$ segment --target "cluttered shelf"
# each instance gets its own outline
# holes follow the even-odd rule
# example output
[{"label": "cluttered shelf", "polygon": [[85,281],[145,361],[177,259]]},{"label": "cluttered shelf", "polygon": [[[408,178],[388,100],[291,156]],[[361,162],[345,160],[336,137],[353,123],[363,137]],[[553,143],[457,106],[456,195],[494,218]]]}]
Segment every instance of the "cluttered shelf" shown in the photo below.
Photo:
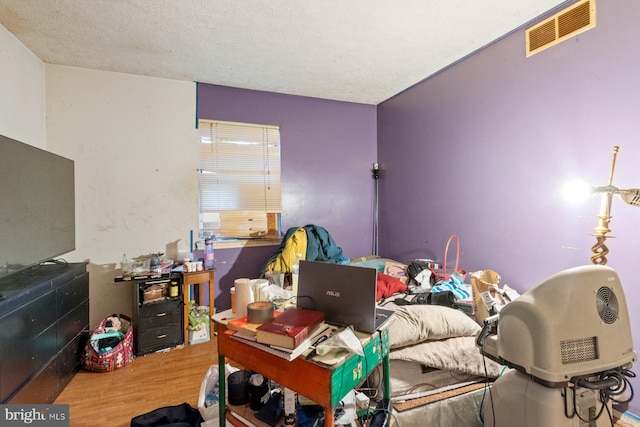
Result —
[{"label": "cluttered shelf", "polygon": [[[214,278],[215,270],[196,269],[195,265],[192,272],[183,265],[174,266],[172,260],[151,268],[148,264],[134,265],[123,274],[113,278],[116,283],[131,284],[133,295],[134,342],[136,355],[142,355],[165,348],[169,348],[188,343],[196,343],[210,338],[210,321],[203,322],[197,331],[192,328],[190,316],[193,306],[199,308],[214,307]],[[209,299],[205,305],[205,294]]]},{"label": "cluttered shelf", "polygon": [[[374,407],[386,391],[382,378],[389,377],[393,416],[402,424],[411,425],[419,420],[436,423],[444,418],[453,417],[459,426],[477,426],[482,424],[480,412],[483,390],[479,389],[454,397],[449,390],[472,384],[487,383],[498,376],[502,367],[481,355],[475,344],[475,338],[481,327],[474,317],[475,302],[456,296],[457,309],[436,304],[451,301],[446,298],[433,298],[420,304],[411,303],[415,293],[428,293],[430,286],[408,288],[408,265],[394,260],[371,256],[347,259],[327,230],[316,224],[288,229],[278,249],[269,257],[257,279],[237,279],[231,289],[231,300],[238,310],[244,309],[251,299],[272,301],[277,308],[286,308],[291,301],[304,304],[317,300],[318,295],[309,296],[314,284],[302,279],[305,261],[328,263],[346,268],[350,265],[375,270],[375,274],[366,274],[366,281],[362,283],[328,277],[325,273],[311,277],[327,279],[324,295],[341,295],[342,304],[332,304],[318,309],[326,312],[341,324],[353,325],[353,309],[363,310],[364,294],[373,316],[375,304],[396,312],[384,328],[388,331],[390,370],[388,377],[380,366],[376,367],[365,384]],[[269,278],[274,272],[285,273],[284,288],[271,284],[259,283],[262,277]],[[448,398],[443,402],[425,404],[424,397],[446,392]],[[470,285],[464,284],[462,290],[470,297]],[[239,286],[241,281],[251,282],[253,286]],[[345,286],[338,290],[331,285],[340,283]],[[409,304],[400,305],[401,300]],[[307,288],[301,292],[300,286]]]},{"label": "cluttered shelf", "polygon": [[[395,304],[396,299],[410,301],[414,297],[407,294],[404,273],[407,266],[392,260],[376,258],[367,258],[363,260],[353,260],[352,266],[365,267],[374,274],[365,274],[367,282],[363,284],[347,280],[340,292],[363,285],[369,290],[365,292],[356,291],[351,301],[359,301],[357,309],[362,309],[364,294],[368,295],[374,304],[374,297],[378,296],[378,304],[393,310],[395,314],[383,329],[388,335],[390,350],[390,373],[385,373],[381,364],[374,368],[364,387],[356,391],[365,391],[370,399],[370,404],[373,408],[379,403],[386,390],[390,390],[393,415],[400,423],[407,424],[426,417],[431,421],[454,416],[462,426],[481,426],[480,411],[483,390],[487,377],[494,378],[498,376],[501,367],[490,360],[486,362],[475,346],[475,337],[481,328],[474,318],[463,311],[435,304],[436,300],[427,303],[402,306]],[[260,300],[271,300],[278,308],[287,308],[290,295],[278,285],[265,283],[264,279],[236,279],[235,304],[237,310],[243,309],[246,314],[246,303],[252,300],[238,291],[245,288],[254,289],[248,293]],[[298,289],[298,294],[308,294],[311,287],[324,285],[304,279],[301,283],[303,290]],[[352,302],[341,310],[351,315],[355,306]],[[329,269],[350,270],[348,266],[333,264]],[[302,262],[299,274],[310,273],[301,267],[311,267],[308,263]],[[331,274],[325,271],[329,276],[325,274],[311,274],[316,278],[330,278]],[[217,314],[218,320],[229,319],[226,312]],[[390,378],[390,388],[385,387],[383,379]],[[242,339],[237,336],[229,336],[226,341]],[[357,267],[353,272],[365,270]],[[439,394],[437,398],[425,397]],[[473,384],[475,389],[471,390],[468,386]],[[316,267],[327,267],[312,263]],[[245,347],[256,344],[245,343]]]},{"label": "cluttered shelf", "polygon": [[[313,335],[299,356],[290,359],[291,352],[259,343],[245,338],[233,337],[238,332],[228,328],[229,321],[234,318],[233,313],[229,310],[212,316],[217,328],[220,377],[224,375],[226,359],[233,361],[252,371],[257,372],[287,389],[291,390],[323,407],[326,425],[333,426],[333,410],[343,397],[365,379],[381,363],[384,371],[388,374],[388,334],[384,331],[366,335],[358,334],[363,351],[363,356],[348,352],[334,353],[331,359],[314,354],[315,347],[311,346]],[[225,426],[225,388],[220,387],[220,425]],[[331,330],[337,333],[337,327]]]}]

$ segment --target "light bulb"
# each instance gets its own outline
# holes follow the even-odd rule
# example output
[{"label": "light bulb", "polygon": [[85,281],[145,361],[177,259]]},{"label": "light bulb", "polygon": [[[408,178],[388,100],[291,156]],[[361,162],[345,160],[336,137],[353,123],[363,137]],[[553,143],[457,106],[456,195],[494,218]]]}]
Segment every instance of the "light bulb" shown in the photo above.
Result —
[{"label": "light bulb", "polygon": [[581,203],[587,200],[591,196],[592,192],[592,187],[583,181],[575,180],[566,183],[562,189],[562,193],[564,198],[569,202],[574,203]]}]

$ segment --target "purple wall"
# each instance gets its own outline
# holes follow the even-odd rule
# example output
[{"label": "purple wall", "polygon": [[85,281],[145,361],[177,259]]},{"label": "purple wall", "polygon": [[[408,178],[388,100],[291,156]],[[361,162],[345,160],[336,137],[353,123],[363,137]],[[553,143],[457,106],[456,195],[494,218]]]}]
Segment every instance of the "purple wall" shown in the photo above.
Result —
[{"label": "purple wall", "polygon": [[[290,227],[316,224],[326,228],[348,258],[370,254],[372,246],[374,180],[371,173],[372,164],[377,160],[376,139],[376,110],[375,106],[255,91],[204,84],[198,84],[198,117],[204,119],[279,125],[281,132],[281,159],[283,204],[282,225],[283,233]],[[256,257],[254,248],[243,251],[216,250],[216,298],[218,311],[229,308],[227,291],[237,277],[254,277],[275,247],[265,254],[262,250]]]},{"label": "purple wall", "polygon": [[281,158],[283,202],[282,227],[283,231],[290,227],[316,224],[326,228],[349,257],[361,256],[371,253],[372,242],[373,182],[371,168],[377,157],[376,144],[376,106],[341,102],[247,90],[212,85],[198,84],[198,118],[275,125],[279,125],[281,130]]},{"label": "purple wall", "polygon": [[[503,281],[523,292],[555,272],[573,266],[590,263],[591,247],[596,241],[590,234],[596,225],[600,198],[594,197],[583,205],[570,205],[562,200],[559,190],[568,179],[580,177],[594,185],[607,185],[613,145],[621,146],[613,183],[621,188],[640,187],[639,161],[640,157],[640,30],[640,3],[630,0],[597,3],[597,27],[526,59],[524,30],[519,30],[448,69],[378,106],[378,153],[383,173],[380,183],[380,254],[405,261],[418,257],[434,257],[441,261],[448,236],[457,232],[461,241],[461,266],[469,271],[492,269],[501,274]],[[640,243],[640,210],[614,199],[610,228],[615,239],[609,239],[609,265],[617,270],[624,286],[636,347],[640,344],[640,288],[635,284],[637,255]],[[640,398],[632,402],[632,412],[640,414]],[[640,383],[636,378],[634,388],[640,392]]]}]

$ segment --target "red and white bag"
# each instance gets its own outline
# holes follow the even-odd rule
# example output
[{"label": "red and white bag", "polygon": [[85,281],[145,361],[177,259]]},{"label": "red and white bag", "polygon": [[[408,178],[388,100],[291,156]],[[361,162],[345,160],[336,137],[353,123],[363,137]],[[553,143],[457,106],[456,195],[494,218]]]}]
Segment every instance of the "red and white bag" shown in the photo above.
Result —
[{"label": "red and white bag", "polygon": [[[98,372],[109,372],[127,365],[134,360],[133,337],[133,330],[131,318],[122,314],[114,314],[102,320],[98,327],[92,331],[84,349],[83,358],[83,367],[89,371]],[[100,343],[102,339],[112,338],[113,337],[120,337],[119,343],[108,349],[101,349]],[[110,318],[119,318],[121,325],[120,330],[125,332],[120,332],[107,330],[107,323]]]}]

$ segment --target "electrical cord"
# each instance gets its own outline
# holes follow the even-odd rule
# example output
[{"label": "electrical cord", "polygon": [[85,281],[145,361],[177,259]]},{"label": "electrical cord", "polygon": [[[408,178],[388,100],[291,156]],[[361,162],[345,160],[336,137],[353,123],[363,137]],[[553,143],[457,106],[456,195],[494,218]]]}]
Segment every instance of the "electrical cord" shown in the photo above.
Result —
[{"label": "electrical cord", "polygon": [[[361,340],[358,337],[358,341],[364,355],[362,357],[364,360],[364,365],[362,373],[363,375],[368,372],[368,360],[366,352],[365,347]],[[345,383],[345,376],[347,369],[342,369],[340,381],[340,385]],[[353,334],[357,336],[354,329],[351,325],[346,325],[344,329],[349,328]],[[376,339],[380,340],[380,346],[382,341],[380,335],[371,339]],[[366,376],[363,381],[367,381],[368,376]],[[334,413],[334,418],[338,418],[337,417]]]},{"label": "electrical cord", "polygon": [[[634,392],[633,388],[628,380],[624,378],[625,385],[625,389],[619,393],[614,395],[620,395],[624,393],[628,388],[629,392],[629,398],[622,400],[618,400],[612,397],[612,401],[619,403],[627,403],[632,401],[634,397]],[[635,378],[636,376],[635,372],[628,369],[622,369],[621,372],[624,377]]]},{"label": "electrical cord", "polygon": [[[485,426],[484,412],[484,403],[486,396],[487,390],[488,390],[491,403],[491,408],[494,425],[495,427],[495,415],[494,400],[492,394],[486,361],[486,356],[482,352],[483,358],[483,365],[485,373],[485,385],[482,397],[480,404],[479,413],[480,419],[482,423],[482,426]],[[500,377],[506,368],[506,366],[504,366],[499,375]]]},{"label": "electrical cord", "polygon": [[[635,377],[635,373],[624,367],[620,367],[615,369],[605,371],[599,374],[597,379],[593,379],[594,375],[588,375],[573,377],[570,381],[577,387],[581,387],[598,393],[601,406],[596,415],[592,417],[584,418],[577,410],[577,398],[576,387],[567,388],[572,394],[572,401],[573,407],[570,412],[567,403],[567,399],[565,394],[565,417],[570,418],[577,417],[581,422],[589,424],[593,423],[599,419],[606,409],[611,425],[613,426],[613,418],[609,408],[609,401],[613,401],[619,403],[627,403],[633,399],[633,387],[627,378]],[[628,389],[630,396],[626,399],[618,400],[616,397],[623,395]]]},{"label": "electrical cord", "polygon": [[[390,399],[384,398],[379,401],[377,406],[374,411],[365,418],[360,418],[360,422],[364,425],[367,420],[372,422],[374,421],[378,423],[383,422],[380,425],[386,427],[391,425],[388,420],[393,419],[395,427],[400,427],[400,424],[393,413]],[[374,334],[375,338],[378,342],[377,345],[382,346],[383,344],[382,331],[377,331],[377,334]],[[362,349],[365,354],[364,358],[365,366],[364,368],[366,373],[368,370],[368,359],[361,340]],[[379,419],[382,412],[385,415],[383,420]],[[378,427],[379,425],[370,423],[370,426]],[[371,372],[374,376],[376,371],[375,370]],[[368,381],[368,377],[365,380],[366,383]],[[378,390],[376,386],[376,396]],[[379,382],[382,380],[378,378]]]},{"label": "electrical cord", "polygon": [[568,418],[572,418],[577,417],[583,423],[588,424],[592,423],[596,421],[600,418],[604,411],[607,406],[606,402],[601,399],[602,404],[596,415],[592,419],[586,418],[588,419],[583,418],[577,410],[578,404],[576,398],[577,395],[575,387],[564,389],[572,392],[572,401],[573,407],[570,413],[567,406],[567,401],[566,396],[564,400],[565,408],[565,416]]},{"label": "electrical cord", "polygon": [[[400,427],[400,424],[392,410],[392,405],[389,399],[380,400],[371,413],[371,406],[365,415],[358,417],[359,422],[364,426],[373,427],[388,427],[392,425],[395,427]],[[391,418],[394,422],[391,423]]]},{"label": "electrical cord", "polygon": [[66,265],[70,264],[65,259],[61,258],[56,259],[50,258],[32,266],[24,270],[23,274],[28,275],[35,275],[47,264]]},{"label": "electrical cord", "polygon": [[364,393],[367,397],[375,400],[379,396],[379,392],[382,386],[382,373],[380,372],[382,368],[379,364],[377,367],[373,369],[369,375],[366,378],[361,386],[357,390]]}]

